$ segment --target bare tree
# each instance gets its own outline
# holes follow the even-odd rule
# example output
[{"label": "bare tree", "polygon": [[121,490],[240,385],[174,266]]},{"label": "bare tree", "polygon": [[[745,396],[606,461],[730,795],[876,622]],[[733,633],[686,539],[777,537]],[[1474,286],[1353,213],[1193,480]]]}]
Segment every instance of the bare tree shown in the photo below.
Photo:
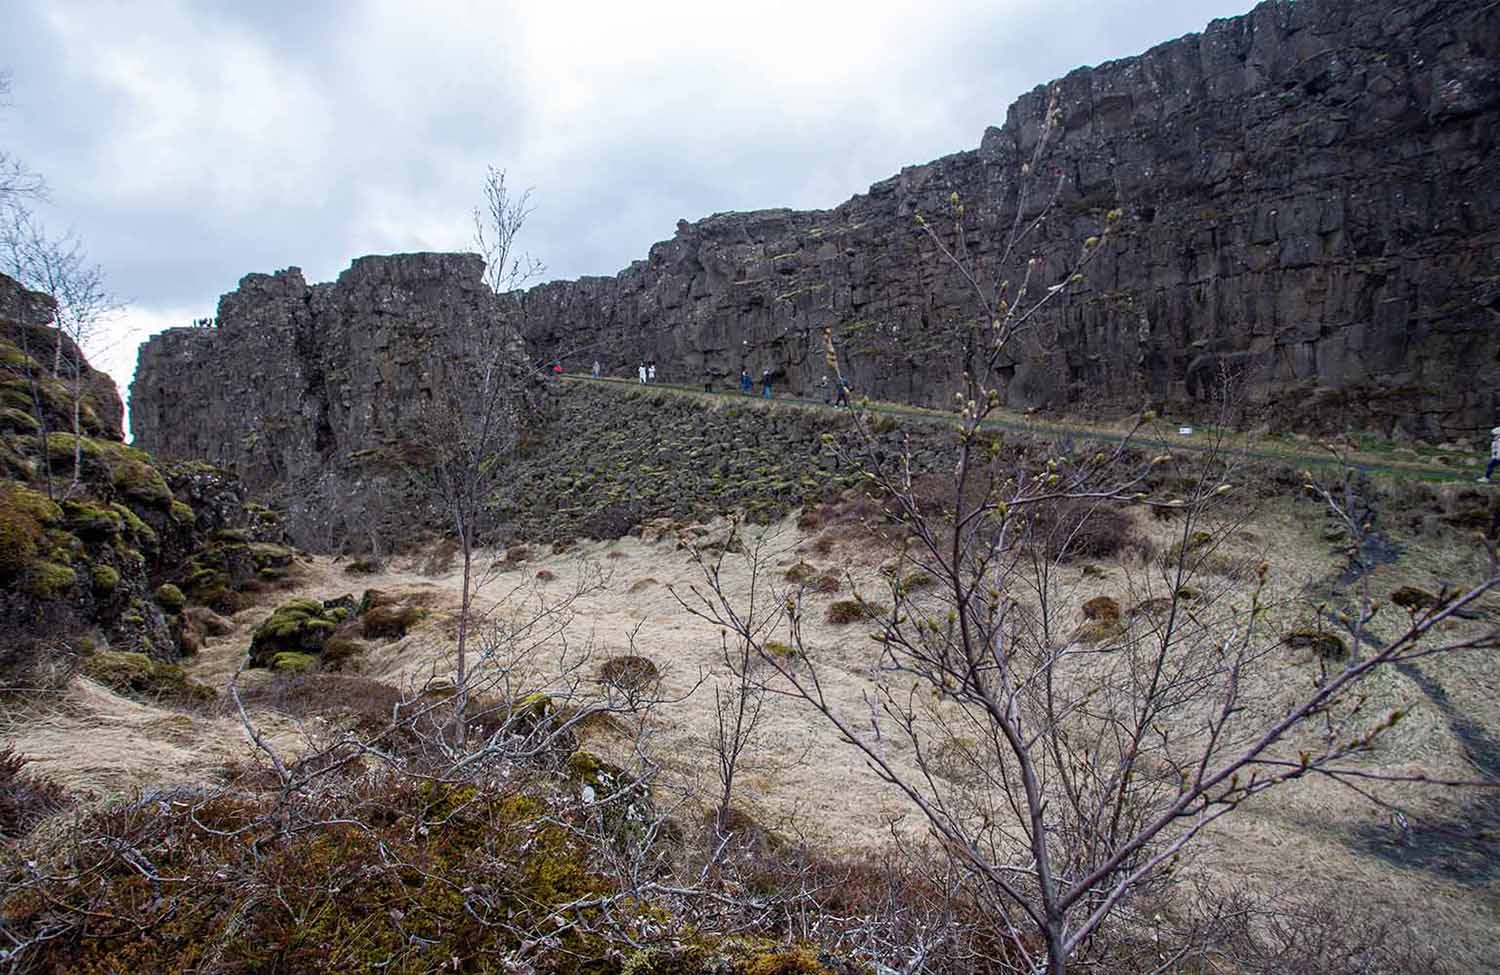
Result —
[{"label": "bare tree", "polygon": [[81,483],[85,364],[84,349],[96,344],[124,304],[108,290],[101,267],[89,261],[80,238],[71,230],[57,237],[52,237],[34,213],[19,204],[10,206],[0,227],[0,260],[4,261],[8,272],[25,287],[43,293],[52,300],[52,323],[56,330],[51,371],[53,376],[68,385],[73,439],[73,471],[69,492]]},{"label": "bare tree", "polygon": [[[38,200],[45,196],[46,186],[44,179],[4,149],[0,149],[0,211],[5,211],[28,200]],[[0,71],[0,107],[7,107],[12,85],[9,71]]]},{"label": "bare tree", "polygon": [[489,167],[484,184],[485,206],[474,209],[474,243],[486,261],[485,280],[498,297],[493,318],[454,336],[432,369],[439,375],[424,425],[423,443],[417,446],[415,471],[435,495],[456,541],[462,562],[461,604],[457,635],[453,732],[457,746],[464,747],[469,678],[468,658],[469,640],[479,590],[492,578],[497,568],[476,563],[481,544],[489,538],[493,497],[505,478],[505,460],[515,451],[525,423],[536,406],[532,375],[517,325],[517,308],[508,294],[541,269],[541,264],[516,256],[517,239],[531,211],[528,192],[515,201],[508,196],[504,171]]},{"label": "bare tree", "polygon": [[[765,687],[752,674],[752,667],[757,663],[756,642],[746,638],[745,633],[755,634],[763,644],[769,641],[770,629],[782,616],[774,609],[767,610],[764,604],[777,598],[767,585],[768,562],[765,536],[754,539],[751,550],[745,553],[750,573],[748,594],[736,630],[721,629],[721,655],[729,676],[714,685],[715,730],[711,743],[715,756],[719,787],[715,812],[715,826],[722,842],[730,830],[732,801],[743,758],[755,739],[766,699]],[[738,521],[732,520],[727,535],[710,550],[693,545],[689,555],[714,589],[723,589],[722,574],[726,557],[744,544]],[[690,600],[674,587],[669,587],[675,600],[691,613],[705,597],[696,587],[689,587]]]},{"label": "bare tree", "polygon": [[[965,392],[958,397],[951,476],[919,476],[909,455],[883,453],[866,415],[856,412],[844,460],[859,467],[886,514],[900,570],[890,575],[888,609],[860,594],[880,647],[878,675],[863,708],[850,710],[824,691],[817,646],[804,644],[801,604],[777,607],[796,654],[768,649],[765,619],[745,613],[739,599],[710,571],[696,612],[747,644],[780,675],[776,688],[808,704],[920,811],[933,835],[975,883],[1018,970],[1061,975],[1107,931],[1106,923],[1171,874],[1208,827],[1261,793],[1316,775],[1384,803],[1379,784],[1426,781],[1421,775],[1387,774],[1363,761],[1402,714],[1367,715],[1361,685],[1382,671],[1416,659],[1496,646],[1496,632],[1446,634],[1447,625],[1500,582],[1493,542],[1485,579],[1388,625],[1388,636],[1371,652],[1331,671],[1287,706],[1268,707],[1283,636],[1270,624],[1269,570],[1228,553],[1237,526],[1230,503],[1248,475],[1227,441],[1190,460],[1135,446],[1148,416],[1119,444],[1008,443],[988,423],[1002,402],[1000,370],[1013,343],[1037,328],[1044,306],[1062,299],[1121,217],[1110,212],[1058,281],[1038,281],[1041,264],[1020,251],[1030,226],[1018,216],[1003,250],[1021,255],[1019,285],[988,289],[965,255],[924,222],[940,250],[971,284],[984,314],[971,330]],[[1134,554],[1143,600],[1128,613],[1111,598],[1076,605],[1058,583],[1060,565],[1130,526],[1118,513],[1127,504],[1177,518],[1178,539],[1165,554]],[[1367,600],[1356,613],[1366,634],[1381,608]],[[913,571],[935,583],[919,590],[905,584]],[[838,373],[838,354],[830,334],[826,361]],[[1497,785],[1458,777],[1442,785]],[[1082,609],[1083,626],[1066,619]]]},{"label": "bare tree", "polygon": [[531,202],[532,189],[527,189],[514,199],[506,184],[506,171],[488,166],[483,186],[484,203],[473,210],[473,242],[477,251],[486,261],[485,281],[497,295],[508,296],[546,271],[540,261],[517,252],[515,246],[526,221],[535,210]]}]

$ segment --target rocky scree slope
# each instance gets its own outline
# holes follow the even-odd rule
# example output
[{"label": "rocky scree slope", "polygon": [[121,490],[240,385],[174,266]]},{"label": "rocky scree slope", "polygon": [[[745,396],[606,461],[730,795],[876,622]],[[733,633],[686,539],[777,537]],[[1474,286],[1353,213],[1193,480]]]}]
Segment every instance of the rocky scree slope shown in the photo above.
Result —
[{"label": "rocky scree slope", "polygon": [[[109,376],[91,369],[71,342],[50,326],[51,300],[0,274],[0,554],[0,677],[9,686],[30,686],[66,677],[74,664],[97,651],[136,654],[135,667],[172,661],[197,647],[210,609],[234,611],[244,590],[270,584],[285,575],[294,553],[281,543],[279,520],[272,512],[247,501],[240,486],[224,472],[203,464],[159,465],[145,452],[121,442],[121,401]],[[72,376],[75,361],[83,370],[80,435],[74,440]],[[74,480],[75,448],[82,461]],[[116,670],[131,663],[115,657]]]}]

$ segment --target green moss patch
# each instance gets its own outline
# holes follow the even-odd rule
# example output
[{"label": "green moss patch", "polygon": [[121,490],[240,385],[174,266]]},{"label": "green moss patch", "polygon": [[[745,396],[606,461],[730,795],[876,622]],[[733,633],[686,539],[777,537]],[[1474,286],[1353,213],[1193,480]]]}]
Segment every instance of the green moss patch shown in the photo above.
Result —
[{"label": "green moss patch", "polygon": [[62,510],[44,495],[11,482],[0,483],[0,579],[15,577],[28,568],[41,550],[45,539],[44,527],[61,520]]},{"label": "green moss patch", "polygon": [[29,565],[25,572],[22,587],[29,594],[37,598],[46,600],[59,599],[72,594],[77,584],[76,572],[69,566],[47,561],[36,561]]},{"label": "green moss patch", "polygon": [[212,689],[190,680],[181,667],[154,660],[143,653],[103,651],[86,658],[81,668],[84,675],[117,692],[146,700],[187,704],[211,702],[216,696]]},{"label": "green moss patch", "polygon": [[250,649],[252,666],[269,666],[276,654],[283,652],[314,654],[320,652],[327,639],[337,628],[340,621],[320,602],[313,599],[299,598],[287,602],[277,607],[270,617],[255,630]]},{"label": "green moss patch", "polygon": [[158,605],[170,613],[180,613],[186,604],[186,598],[180,587],[167,583],[160,586],[155,590],[154,597]]},{"label": "green moss patch", "polygon": [[120,579],[119,573],[112,567],[100,564],[94,566],[91,572],[91,578],[94,590],[99,593],[105,595],[111,594],[118,587]]},{"label": "green moss patch", "polygon": [[293,674],[307,673],[317,668],[318,658],[310,654],[287,651],[274,653],[270,660],[269,668],[274,671]]}]

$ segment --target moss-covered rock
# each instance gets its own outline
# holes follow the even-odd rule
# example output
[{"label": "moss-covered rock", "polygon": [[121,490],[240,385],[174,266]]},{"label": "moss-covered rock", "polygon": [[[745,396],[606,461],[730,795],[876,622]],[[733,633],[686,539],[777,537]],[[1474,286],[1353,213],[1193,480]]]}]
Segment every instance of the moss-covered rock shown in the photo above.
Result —
[{"label": "moss-covered rock", "polygon": [[154,597],[158,605],[168,612],[173,613],[180,613],[186,605],[186,598],[180,588],[170,583],[164,583],[155,590]]},{"label": "moss-covered rock", "polygon": [[0,482],[0,581],[21,575],[37,556],[45,539],[45,528],[61,520],[63,511],[44,495],[13,482]]},{"label": "moss-covered rock", "polygon": [[142,653],[110,651],[103,651],[86,658],[81,666],[84,675],[120,693],[148,700],[185,704],[202,703],[213,700],[216,696],[213,690],[189,679],[181,667],[155,660]]},{"label": "moss-covered rock", "polygon": [[81,501],[67,500],[62,505],[64,520],[69,530],[82,538],[98,541],[107,540],[119,534],[125,528],[125,522],[119,512],[110,507],[101,506]]},{"label": "moss-covered rock", "polygon": [[91,580],[95,592],[105,596],[112,594],[120,584],[120,575],[113,567],[98,563],[91,571]]},{"label": "moss-covered rock", "polygon": [[269,668],[274,671],[292,674],[307,673],[317,668],[318,658],[310,654],[288,651],[274,653],[270,660]]},{"label": "moss-covered rock", "polygon": [[21,588],[33,597],[43,600],[53,600],[60,599],[72,594],[77,584],[77,574],[70,566],[42,560],[38,560],[31,563],[26,569]]},{"label": "moss-covered rock", "polygon": [[312,599],[301,598],[291,600],[277,607],[269,618],[255,630],[250,649],[252,666],[268,666],[275,655],[282,652],[313,654],[320,652],[328,637],[337,629],[339,621],[333,618],[320,601]]}]

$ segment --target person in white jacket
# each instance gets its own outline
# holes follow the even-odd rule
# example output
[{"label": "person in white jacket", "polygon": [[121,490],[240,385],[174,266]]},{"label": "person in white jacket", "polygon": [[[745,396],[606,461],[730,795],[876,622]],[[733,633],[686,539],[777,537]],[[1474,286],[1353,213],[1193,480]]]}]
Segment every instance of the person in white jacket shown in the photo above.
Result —
[{"label": "person in white jacket", "polygon": [[1491,430],[1492,436],[1491,451],[1484,475],[1476,480],[1481,483],[1489,483],[1496,467],[1500,465],[1500,426]]}]

